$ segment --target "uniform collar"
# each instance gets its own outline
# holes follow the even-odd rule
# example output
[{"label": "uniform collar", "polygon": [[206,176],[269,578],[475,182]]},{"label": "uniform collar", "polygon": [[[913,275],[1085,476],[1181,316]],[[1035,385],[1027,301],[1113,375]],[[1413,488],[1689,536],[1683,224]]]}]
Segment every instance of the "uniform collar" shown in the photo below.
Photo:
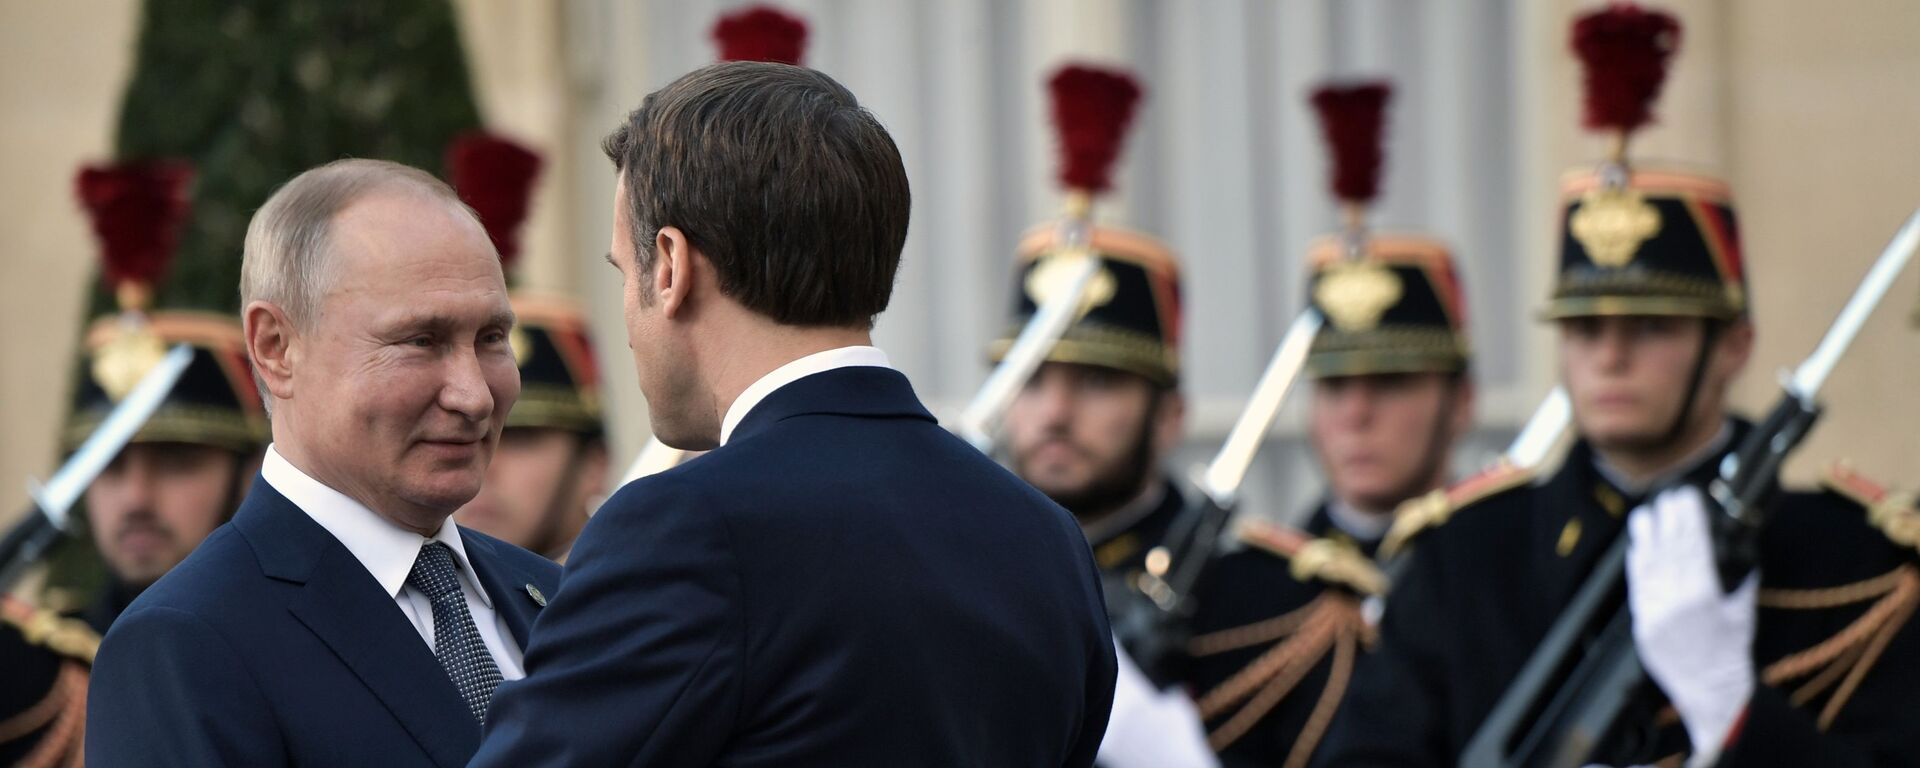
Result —
[{"label": "uniform collar", "polygon": [[780,388],[807,376],[846,367],[864,366],[891,369],[890,360],[882,350],[872,346],[848,346],[817,352],[786,363],[763,376],[742,392],[729,407],[723,419],[719,443],[726,445],[736,428],[758,404]]},{"label": "uniform collar", "polygon": [[1716,460],[1724,453],[1732,438],[1734,430],[1734,420],[1724,418],[1721,427],[1714,437],[1663,473],[1643,483],[1631,483],[1623,473],[1610,465],[1597,450],[1592,453],[1592,466],[1600,477],[1627,496],[1633,498],[1642,498],[1650,491],[1675,485],[1709,462]]},{"label": "uniform collar", "polygon": [[430,538],[400,527],[353,499],[319,482],[284,458],[269,444],[262,462],[261,476],[271,487],[304,512],[344,546],[367,570],[390,597],[398,597],[422,547],[430,541],[438,541],[448,546],[458,567],[458,576],[491,609],[490,598],[474,579],[473,570],[457,528],[449,516]]}]

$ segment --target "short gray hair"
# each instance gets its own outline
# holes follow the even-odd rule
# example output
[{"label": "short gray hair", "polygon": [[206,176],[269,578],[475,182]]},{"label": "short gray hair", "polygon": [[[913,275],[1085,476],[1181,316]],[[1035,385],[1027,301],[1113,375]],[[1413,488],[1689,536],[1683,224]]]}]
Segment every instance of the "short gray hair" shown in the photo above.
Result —
[{"label": "short gray hair", "polygon": [[[445,202],[479,221],[449,185],[425,171],[390,161],[370,159],[343,159],[309,169],[281,186],[252,216],[245,237],[239,290],[242,313],[250,302],[263,301],[280,307],[296,327],[307,330],[319,317],[321,298],[332,278],[329,255],[331,226],[336,216],[356,200],[379,190],[405,190]],[[271,398],[257,372],[254,378],[264,403],[271,409]]]}]

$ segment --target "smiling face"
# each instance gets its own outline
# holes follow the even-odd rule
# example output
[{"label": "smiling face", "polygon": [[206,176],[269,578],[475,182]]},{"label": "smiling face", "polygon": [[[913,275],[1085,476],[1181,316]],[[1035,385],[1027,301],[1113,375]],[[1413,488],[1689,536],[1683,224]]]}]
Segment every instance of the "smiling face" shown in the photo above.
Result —
[{"label": "smiling face", "polygon": [[292,397],[276,405],[276,433],[282,420],[294,422],[299,465],[315,478],[406,527],[428,532],[480,490],[507,413],[519,394],[519,373],[507,339],[514,319],[497,256],[480,225],[470,215],[446,202],[403,189],[375,191],[348,205],[335,217],[330,236],[331,276],[311,328],[299,330],[289,350]]}]

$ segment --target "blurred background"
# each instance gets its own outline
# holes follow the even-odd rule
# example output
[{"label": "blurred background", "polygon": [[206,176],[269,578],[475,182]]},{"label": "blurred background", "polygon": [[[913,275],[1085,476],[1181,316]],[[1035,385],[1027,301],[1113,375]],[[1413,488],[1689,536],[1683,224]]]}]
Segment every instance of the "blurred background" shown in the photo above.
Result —
[{"label": "blurred background", "polygon": [[[876,337],[940,416],[954,416],[987,374],[983,350],[1012,311],[1012,249],[1020,232],[1057,214],[1053,142],[1041,82],[1060,63],[1084,60],[1133,68],[1147,89],[1113,194],[1095,212],[1100,220],[1157,234],[1181,252],[1186,267],[1189,464],[1211,455],[1303,298],[1305,243],[1337,225],[1321,142],[1304,97],[1323,78],[1388,77],[1395,83],[1379,229],[1433,233],[1452,244],[1470,296],[1480,428],[1458,459],[1462,473],[1492,458],[1557,378],[1550,334],[1535,320],[1555,262],[1558,175],[1599,159],[1603,144],[1578,130],[1578,70],[1565,45],[1569,20],[1591,4],[1558,0],[814,0],[777,3],[810,22],[807,64],[839,78],[886,124],[903,151],[915,197],[903,273]],[[183,240],[176,288],[235,303],[238,238],[253,207],[290,175],[343,153],[399,159],[438,172],[442,148],[455,132],[482,127],[537,148],[547,159],[523,236],[519,288],[578,296],[594,320],[617,466],[624,466],[649,434],[621,328],[617,273],[605,266],[613,175],[597,144],[646,93],[715,57],[709,25],[742,3],[711,0],[247,0],[0,0],[0,289],[0,499],[0,523],[24,507],[26,479],[57,467],[57,432],[70,397],[83,324],[100,306],[96,244],[73,194],[81,165],[155,153],[191,155],[199,168],[194,220]],[[1765,408],[1776,392],[1775,371],[1804,357],[1891,234],[1920,201],[1920,5],[1904,0],[1689,0],[1663,3],[1686,27],[1655,125],[1634,141],[1637,163],[1703,169],[1733,183],[1761,342],[1738,397],[1749,412]],[[1828,385],[1828,414],[1789,471],[1800,483],[1839,458],[1897,486],[1920,486],[1920,337],[1911,326],[1920,278],[1905,274]],[[1288,520],[1320,493],[1294,398],[1245,493],[1250,509]]]}]

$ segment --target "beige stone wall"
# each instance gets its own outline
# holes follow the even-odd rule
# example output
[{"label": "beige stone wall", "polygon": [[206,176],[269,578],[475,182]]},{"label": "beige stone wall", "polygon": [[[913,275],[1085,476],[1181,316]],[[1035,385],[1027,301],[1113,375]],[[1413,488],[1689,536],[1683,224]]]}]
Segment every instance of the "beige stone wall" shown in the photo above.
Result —
[{"label": "beige stone wall", "polygon": [[53,469],[56,429],[63,412],[72,356],[83,312],[84,284],[96,258],[91,236],[73,195],[73,175],[81,163],[98,160],[111,151],[111,133],[132,54],[138,0],[0,0],[0,177],[7,181],[0,189],[0,330],[0,454],[0,522],[11,522],[26,503],[24,478],[30,473],[42,478]]}]

